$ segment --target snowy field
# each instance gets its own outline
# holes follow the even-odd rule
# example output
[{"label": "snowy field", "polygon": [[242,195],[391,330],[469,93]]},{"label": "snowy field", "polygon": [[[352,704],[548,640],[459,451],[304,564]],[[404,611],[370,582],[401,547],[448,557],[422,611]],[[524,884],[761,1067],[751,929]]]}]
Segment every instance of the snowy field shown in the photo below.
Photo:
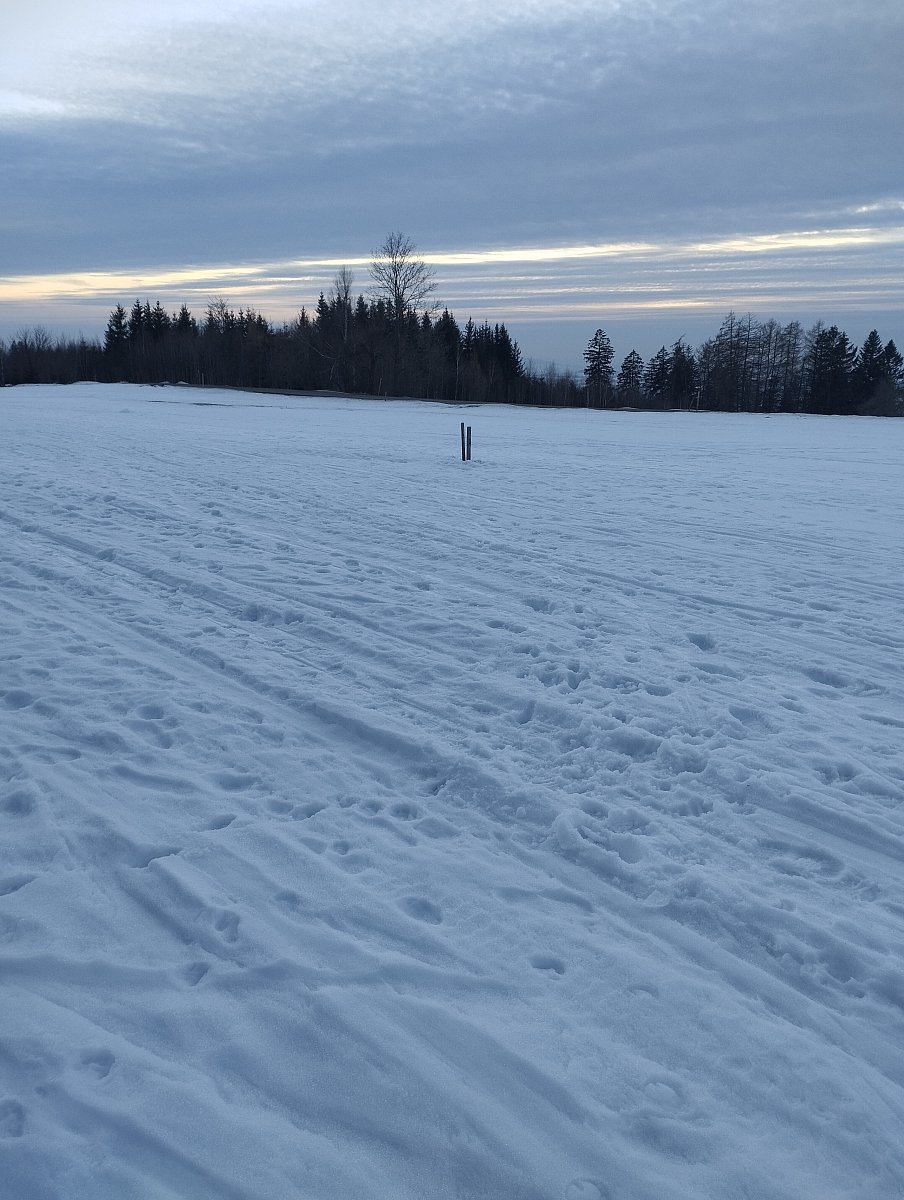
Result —
[{"label": "snowy field", "polygon": [[[16,1200],[901,1200],[904,1188],[904,420],[532,411],[82,385],[0,390],[0,1198]],[[473,424],[475,461],[458,461],[458,422]]]}]

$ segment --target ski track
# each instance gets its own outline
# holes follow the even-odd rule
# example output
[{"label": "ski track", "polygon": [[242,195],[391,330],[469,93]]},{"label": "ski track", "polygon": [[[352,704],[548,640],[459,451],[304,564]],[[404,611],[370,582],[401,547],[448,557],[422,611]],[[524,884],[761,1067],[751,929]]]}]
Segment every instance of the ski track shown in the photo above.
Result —
[{"label": "ski track", "polygon": [[574,1200],[891,1200],[904,1194],[904,693],[903,689],[904,421],[471,409],[476,460],[455,461],[459,410],[446,405],[247,396],[119,386],[0,390],[0,1196],[5,1200],[284,1200],[288,1197]]}]

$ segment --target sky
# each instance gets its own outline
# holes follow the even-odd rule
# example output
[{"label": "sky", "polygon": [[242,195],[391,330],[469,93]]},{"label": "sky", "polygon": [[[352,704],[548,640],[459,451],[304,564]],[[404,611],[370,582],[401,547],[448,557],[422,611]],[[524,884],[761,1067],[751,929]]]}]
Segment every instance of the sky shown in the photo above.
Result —
[{"label": "sky", "polygon": [[904,7],[899,0],[758,0],[493,0],[185,0],[123,5],[121,0],[32,0],[3,13],[0,74],[0,339],[33,325],[100,336],[111,307],[141,297],[201,313],[214,296],[285,321],[313,303],[344,264],[366,294],[370,256],[391,230],[405,233],[436,272],[437,298],[461,319],[504,321],[534,366],[580,367],[581,352],[598,326],[609,332],[619,358],[635,347],[646,357],[680,337],[695,345],[715,332],[727,312],[841,326],[859,343],[873,327],[904,345]]}]

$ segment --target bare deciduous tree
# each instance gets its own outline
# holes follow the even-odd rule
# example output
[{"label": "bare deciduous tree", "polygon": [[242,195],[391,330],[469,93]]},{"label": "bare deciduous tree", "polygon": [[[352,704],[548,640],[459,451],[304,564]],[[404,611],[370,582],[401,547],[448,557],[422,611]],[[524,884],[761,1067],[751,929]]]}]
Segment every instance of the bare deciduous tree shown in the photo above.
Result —
[{"label": "bare deciduous tree", "polygon": [[433,306],[425,303],[435,290],[434,272],[424,261],[416,256],[416,248],[409,238],[397,232],[390,234],[375,252],[370,267],[374,293],[385,301],[395,320],[399,323],[409,311],[416,311],[425,308],[429,311]]},{"label": "bare deciduous tree", "polygon": [[343,341],[348,341],[349,325],[352,305],[351,300],[354,277],[348,266],[344,266],[334,275],[329,298],[334,305],[341,318],[341,332]]}]

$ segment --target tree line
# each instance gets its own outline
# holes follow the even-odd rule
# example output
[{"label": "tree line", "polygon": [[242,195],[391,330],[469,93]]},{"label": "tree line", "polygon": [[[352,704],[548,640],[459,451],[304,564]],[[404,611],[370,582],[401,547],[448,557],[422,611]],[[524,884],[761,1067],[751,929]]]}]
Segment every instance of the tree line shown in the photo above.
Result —
[{"label": "tree line", "polygon": [[400,234],[391,234],[375,253],[370,269],[372,284],[369,295],[353,294],[353,277],[346,267],[337,273],[328,294],[322,293],[312,313],[303,308],[293,321],[276,325],[251,307],[233,308],[221,297],[210,300],[200,320],[185,305],[171,314],[158,302],[136,300],[128,311],[119,303],[110,314],[102,341],[65,338],[54,340],[41,329],[20,331],[8,346],[0,343],[0,383],[71,382],[82,379],[144,383],[183,382],[196,385],[305,391],[323,390],[468,402],[559,403],[560,380],[535,377],[524,365],[519,348],[503,324],[467,322],[462,328],[447,308],[438,314],[430,299],[435,286],[431,269],[417,257],[412,242]]},{"label": "tree line", "polygon": [[883,342],[875,330],[857,348],[837,326],[785,324],[729,314],[713,336],[694,349],[681,338],[646,361],[633,349],[615,371],[612,341],[598,328],[585,349],[583,380],[552,365],[540,372],[527,363],[503,323],[460,324],[447,308],[438,313],[432,301],[435,279],[409,239],[398,233],[389,235],[372,257],[370,293],[354,295],[354,279],[347,267],[340,270],[311,313],[303,308],[292,322],[275,324],[251,307],[231,308],[223,298],[212,298],[200,320],[184,305],[175,313],[137,298],[128,310],[117,303],[107,323],[103,339],[53,338],[41,328],[20,331],[8,344],[0,341],[0,384],[67,383],[82,380],[143,383],[182,382],[197,385],[300,391],[323,390],[473,403],[488,402],[576,407],[904,415],[904,360],[893,341]]},{"label": "tree line", "polygon": [[749,314],[741,319],[731,312],[723,321],[717,333],[694,350],[679,338],[669,349],[664,346],[646,362],[632,349],[615,373],[611,342],[604,330],[598,328],[584,352],[584,389],[587,401],[595,407],[615,406],[648,409],[693,409],[741,412],[799,412],[830,415],[904,415],[904,359],[892,339],[884,343],[876,330],[872,330],[859,348],[836,326],[827,327],[820,321],[805,332],[799,322],[759,321]]}]

